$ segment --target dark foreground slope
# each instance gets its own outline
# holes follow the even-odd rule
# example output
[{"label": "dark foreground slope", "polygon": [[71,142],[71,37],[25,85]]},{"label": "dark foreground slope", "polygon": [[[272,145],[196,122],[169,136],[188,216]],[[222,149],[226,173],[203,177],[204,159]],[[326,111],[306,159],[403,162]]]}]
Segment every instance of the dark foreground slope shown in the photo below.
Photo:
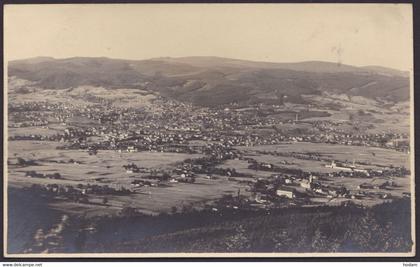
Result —
[{"label": "dark foreground slope", "polygon": [[52,226],[60,217],[61,213],[48,207],[48,200],[36,194],[28,193],[28,191],[13,187],[9,187],[8,192],[8,207],[6,216],[8,228],[7,229],[7,249],[8,253],[21,253],[25,251],[33,245],[35,232],[41,229],[46,230]]},{"label": "dark foreground slope", "polygon": [[[9,253],[40,252],[61,253],[112,253],[181,252],[410,252],[412,244],[411,236],[410,199],[399,199],[369,208],[351,205],[336,207],[317,207],[277,209],[269,211],[261,210],[246,210],[220,209],[216,212],[209,210],[184,212],[168,215],[149,216],[127,212],[117,217],[96,217],[92,218],[71,216],[64,224],[60,218],[64,216],[52,210],[45,204],[52,201],[38,196],[33,196],[30,190],[17,189],[9,191],[9,198],[14,199],[24,196],[22,201],[13,203],[13,210],[9,214],[9,236],[8,241]],[[37,229],[43,229],[43,235],[35,238]],[[25,199],[32,199],[36,205],[28,204]],[[62,225],[61,230],[56,231],[58,223]]]},{"label": "dark foreground slope", "polygon": [[[169,216],[160,216],[152,219],[165,232],[144,237],[136,236],[134,229],[131,238],[118,242],[94,242],[83,248],[87,251],[92,252],[407,252],[411,251],[410,220],[409,200],[400,200],[393,203],[380,205],[369,209],[354,206],[344,207],[302,208],[294,208],[265,212],[238,212],[234,213],[226,211],[226,214],[209,214],[204,212]],[[142,229],[142,221],[146,222],[150,219],[139,219],[130,221],[121,221],[113,225],[114,230],[118,230],[131,224]],[[153,229],[155,224],[148,224],[149,229]]]}]

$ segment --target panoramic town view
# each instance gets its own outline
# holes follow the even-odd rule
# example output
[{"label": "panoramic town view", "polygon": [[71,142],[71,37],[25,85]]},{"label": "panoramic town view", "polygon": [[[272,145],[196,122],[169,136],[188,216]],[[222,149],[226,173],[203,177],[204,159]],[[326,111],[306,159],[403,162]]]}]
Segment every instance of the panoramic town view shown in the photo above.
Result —
[{"label": "panoramic town view", "polygon": [[[9,66],[8,121],[8,152],[9,216],[20,211],[31,217],[38,212],[40,221],[15,222],[9,217],[9,238],[25,238],[25,242],[10,243],[10,248],[22,252],[107,251],[107,242],[96,243],[111,231],[103,220],[112,220],[118,235],[112,238],[122,243],[121,251],[135,249],[130,242],[138,242],[136,234],[142,237],[174,233],[194,227],[216,230],[206,223],[191,220],[190,225],[178,225],[177,221],[189,216],[230,216],[250,213],[260,219],[260,214],[283,213],[282,209],[301,208],[306,212],[323,207],[368,207],[396,201],[402,205],[410,199],[410,163],[408,79],[403,73],[379,73],[374,70],[317,62],[293,65],[294,68],[307,68],[303,77],[300,71],[284,69],[287,65],[259,67],[257,63],[217,58],[192,57],[176,59],[157,59],[135,62],[96,58],[73,58],[61,60],[42,58],[11,62]],[[340,75],[349,85],[319,92],[306,78],[308,69],[326,67],[326,73],[310,73],[328,87],[330,80]],[[141,223],[121,223],[122,218],[144,216],[152,220],[164,214],[164,224],[174,222],[173,229],[144,229]],[[129,88],[116,88],[114,75],[131,77]],[[67,247],[62,243],[81,236],[84,240],[78,248]],[[163,69],[167,72],[135,77],[135,67],[144,73]],[[226,231],[238,231],[236,219]],[[43,204],[53,215],[40,213]],[[347,87],[353,87],[351,94],[339,92]],[[228,242],[215,250],[229,249]],[[94,76],[104,71],[109,71],[107,76]],[[378,87],[384,95],[374,95]],[[46,77],[37,78],[40,73],[49,73]],[[78,85],[86,80],[93,85]],[[70,219],[84,226],[76,227]],[[209,67],[194,67],[207,63]],[[177,246],[165,249],[177,251]],[[243,67],[244,63],[256,66]],[[389,89],[393,96],[383,90]]]},{"label": "panoramic town view", "polygon": [[110,57],[34,57],[9,61],[7,68],[7,194],[7,254],[102,253],[411,253],[414,243],[412,236],[412,171],[410,75],[408,71],[370,65],[363,66],[324,61],[271,62],[199,55],[183,57],[157,57],[141,60],[117,59]]}]

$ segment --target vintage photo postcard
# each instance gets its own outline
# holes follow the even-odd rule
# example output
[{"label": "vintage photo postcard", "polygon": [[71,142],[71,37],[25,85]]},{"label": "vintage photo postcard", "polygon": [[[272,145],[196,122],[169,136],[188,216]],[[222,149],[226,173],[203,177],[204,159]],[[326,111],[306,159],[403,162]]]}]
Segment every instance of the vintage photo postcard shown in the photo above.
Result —
[{"label": "vintage photo postcard", "polygon": [[4,257],[341,257],[346,256],[407,257],[415,255],[413,81],[413,32],[411,4],[66,4],[12,5],[4,6],[4,201]]}]

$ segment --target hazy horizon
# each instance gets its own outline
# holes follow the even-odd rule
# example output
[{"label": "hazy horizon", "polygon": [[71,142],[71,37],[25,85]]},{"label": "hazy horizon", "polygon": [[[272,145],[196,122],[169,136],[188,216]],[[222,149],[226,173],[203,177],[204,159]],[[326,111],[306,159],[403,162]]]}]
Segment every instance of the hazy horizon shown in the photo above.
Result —
[{"label": "hazy horizon", "polygon": [[84,4],[52,5],[5,5],[5,57],[7,61],[43,56],[58,58],[83,57],[104,57],[122,59],[141,60],[162,57],[212,56],[254,61],[283,63],[313,61],[322,61],[357,66],[378,66],[402,70],[412,70],[412,10],[410,4],[181,4],[98,4],[92,5]]},{"label": "hazy horizon", "polygon": [[77,56],[65,57],[58,58],[60,57],[46,56],[38,56],[23,58],[14,59],[8,60],[8,62],[29,60],[33,59],[50,58],[54,60],[64,60],[76,58],[102,58],[114,60],[139,61],[155,60],[166,59],[197,58],[212,58],[227,59],[252,62],[283,64],[288,64],[309,63],[313,62],[322,63],[335,64],[344,65],[362,68],[369,67],[377,67],[391,69],[398,71],[406,71],[406,70],[389,67],[385,66],[377,65],[357,65],[327,61],[323,60],[310,60],[291,62],[267,61],[262,61],[252,60],[237,58],[230,58],[218,56],[200,56],[194,55],[190,56],[176,57],[164,56],[149,58],[134,58],[136,59],[128,58],[119,58],[104,56],[79,56]]}]

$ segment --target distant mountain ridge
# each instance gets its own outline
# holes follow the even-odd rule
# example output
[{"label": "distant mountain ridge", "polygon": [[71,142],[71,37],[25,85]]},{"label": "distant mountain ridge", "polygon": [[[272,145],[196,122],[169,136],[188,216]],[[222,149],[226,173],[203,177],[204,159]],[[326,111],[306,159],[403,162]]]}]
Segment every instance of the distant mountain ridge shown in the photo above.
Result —
[{"label": "distant mountain ridge", "polygon": [[232,67],[265,68],[269,69],[273,68],[278,69],[284,69],[300,71],[315,72],[338,72],[383,73],[392,73],[396,76],[408,76],[408,72],[391,68],[373,65],[358,67],[345,64],[322,61],[309,61],[285,63],[268,62],[226,58],[211,56],[196,56],[172,58],[173,57],[163,57],[140,60],[116,59],[104,57],[74,57],[61,59],[57,59],[53,57],[42,56],[25,59],[13,60],[8,63],[12,65],[17,64],[32,64],[55,61],[69,62],[74,61],[97,61],[101,60],[108,61],[133,63],[162,62],[177,64],[184,64],[196,67]]},{"label": "distant mountain ridge", "polygon": [[309,61],[290,63],[280,63],[256,61],[252,61],[217,57],[200,57],[164,58],[151,59],[154,60],[158,60],[162,61],[183,63],[199,67],[214,67],[218,66],[233,67],[263,68],[270,69],[283,69],[299,71],[316,72],[368,72],[371,70],[344,64],[319,61]]},{"label": "distant mountain ridge", "polygon": [[63,59],[56,59],[48,57],[40,57],[23,60],[10,61],[8,67],[9,76],[13,76],[33,82],[40,88],[55,89],[62,89],[84,85],[101,86],[108,88],[138,88],[158,92],[165,96],[199,105],[211,106],[225,104],[233,102],[244,103],[273,102],[277,103],[286,100],[292,102],[302,102],[302,95],[314,94],[319,95],[324,91],[355,96],[361,96],[374,99],[379,98],[396,102],[409,100],[409,78],[406,72],[377,66],[357,67],[349,65],[317,61],[312,61],[293,63],[283,63],[261,62],[215,57],[207,57],[155,58],[147,60],[135,60],[113,59],[102,57],[78,57]]}]

